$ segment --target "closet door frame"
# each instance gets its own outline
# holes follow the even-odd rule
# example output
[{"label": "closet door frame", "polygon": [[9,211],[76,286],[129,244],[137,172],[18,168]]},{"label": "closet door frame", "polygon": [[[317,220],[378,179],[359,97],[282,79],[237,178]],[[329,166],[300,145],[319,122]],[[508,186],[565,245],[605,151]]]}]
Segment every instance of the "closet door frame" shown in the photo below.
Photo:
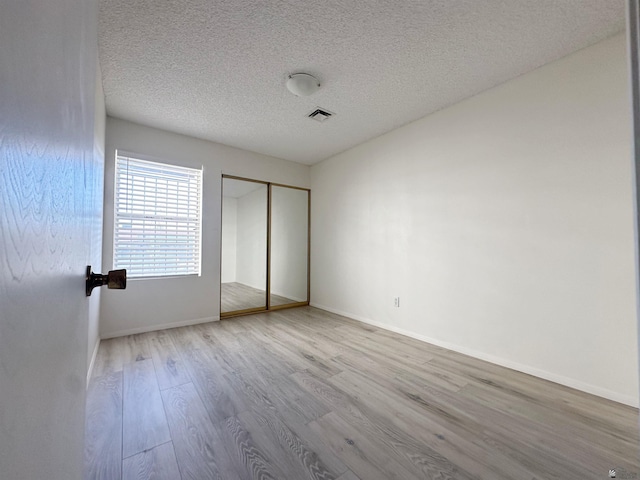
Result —
[{"label": "closet door frame", "polygon": [[[306,188],[248,178],[234,175],[222,174],[221,179],[220,229],[220,270],[219,274],[220,312],[220,320],[225,319],[252,314],[262,313],[268,311],[274,311],[310,305],[310,269],[311,265],[310,258],[311,236],[311,190]],[[266,244],[266,298],[265,307],[256,307],[228,312],[222,312],[222,221],[224,194],[224,179],[252,182],[262,184],[267,186],[267,213]],[[307,273],[306,278],[306,301],[271,306],[271,249],[272,211],[272,187],[288,188],[307,192],[307,248],[306,269]]]}]

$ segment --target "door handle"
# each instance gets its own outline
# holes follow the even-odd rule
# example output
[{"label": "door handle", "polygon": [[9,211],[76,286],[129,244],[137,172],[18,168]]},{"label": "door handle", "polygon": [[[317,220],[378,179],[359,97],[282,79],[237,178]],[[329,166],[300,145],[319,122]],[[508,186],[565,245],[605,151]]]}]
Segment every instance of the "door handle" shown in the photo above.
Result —
[{"label": "door handle", "polygon": [[107,285],[109,289],[126,289],[126,269],[115,270],[109,271],[107,275],[93,273],[90,264],[86,271],[86,296],[90,296],[94,288],[100,286]]}]

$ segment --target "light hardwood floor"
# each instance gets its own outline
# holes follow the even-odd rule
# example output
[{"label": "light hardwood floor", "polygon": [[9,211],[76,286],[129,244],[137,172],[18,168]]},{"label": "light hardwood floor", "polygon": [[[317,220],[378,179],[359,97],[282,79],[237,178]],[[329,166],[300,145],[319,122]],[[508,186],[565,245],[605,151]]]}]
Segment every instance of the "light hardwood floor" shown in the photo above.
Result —
[{"label": "light hardwood floor", "polygon": [[639,478],[638,410],[309,307],[305,307],[102,341],[88,393],[85,478],[114,480],[261,479],[367,480],[410,479],[539,479],[606,479],[610,468],[618,468],[620,478]]},{"label": "light hardwood floor", "polygon": [[[252,308],[266,307],[266,291],[258,289],[237,282],[221,283],[221,312],[230,312]],[[273,294],[271,295],[270,304],[273,306],[295,303],[298,301]]]}]

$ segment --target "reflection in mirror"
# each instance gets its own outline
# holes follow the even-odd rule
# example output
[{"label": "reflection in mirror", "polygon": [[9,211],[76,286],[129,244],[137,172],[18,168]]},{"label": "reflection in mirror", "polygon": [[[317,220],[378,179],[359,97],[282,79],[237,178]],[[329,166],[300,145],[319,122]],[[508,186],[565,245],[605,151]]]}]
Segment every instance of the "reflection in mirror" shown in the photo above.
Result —
[{"label": "reflection in mirror", "polygon": [[225,313],[260,308],[266,309],[267,267],[267,207],[268,189],[266,184],[223,177],[222,218],[221,287],[221,313]]},{"label": "reflection in mirror", "polygon": [[309,191],[273,185],[271,189],[271,266],[270,305],[275,306],[301,302],[306,302],[308,298],[308,219]]}]

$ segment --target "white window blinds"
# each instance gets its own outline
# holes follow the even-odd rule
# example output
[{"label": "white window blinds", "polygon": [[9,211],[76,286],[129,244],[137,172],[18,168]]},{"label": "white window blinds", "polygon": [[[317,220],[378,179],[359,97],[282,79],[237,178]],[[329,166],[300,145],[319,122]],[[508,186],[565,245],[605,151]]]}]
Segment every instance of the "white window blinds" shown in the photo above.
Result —
[{"label": "white window blinds", "polygon": [[129,278],[200,274],[201,230],[202,169],[194,169],[146,161],[119,155],[116,161],[114,230],[114,269],[126,268]]}]

